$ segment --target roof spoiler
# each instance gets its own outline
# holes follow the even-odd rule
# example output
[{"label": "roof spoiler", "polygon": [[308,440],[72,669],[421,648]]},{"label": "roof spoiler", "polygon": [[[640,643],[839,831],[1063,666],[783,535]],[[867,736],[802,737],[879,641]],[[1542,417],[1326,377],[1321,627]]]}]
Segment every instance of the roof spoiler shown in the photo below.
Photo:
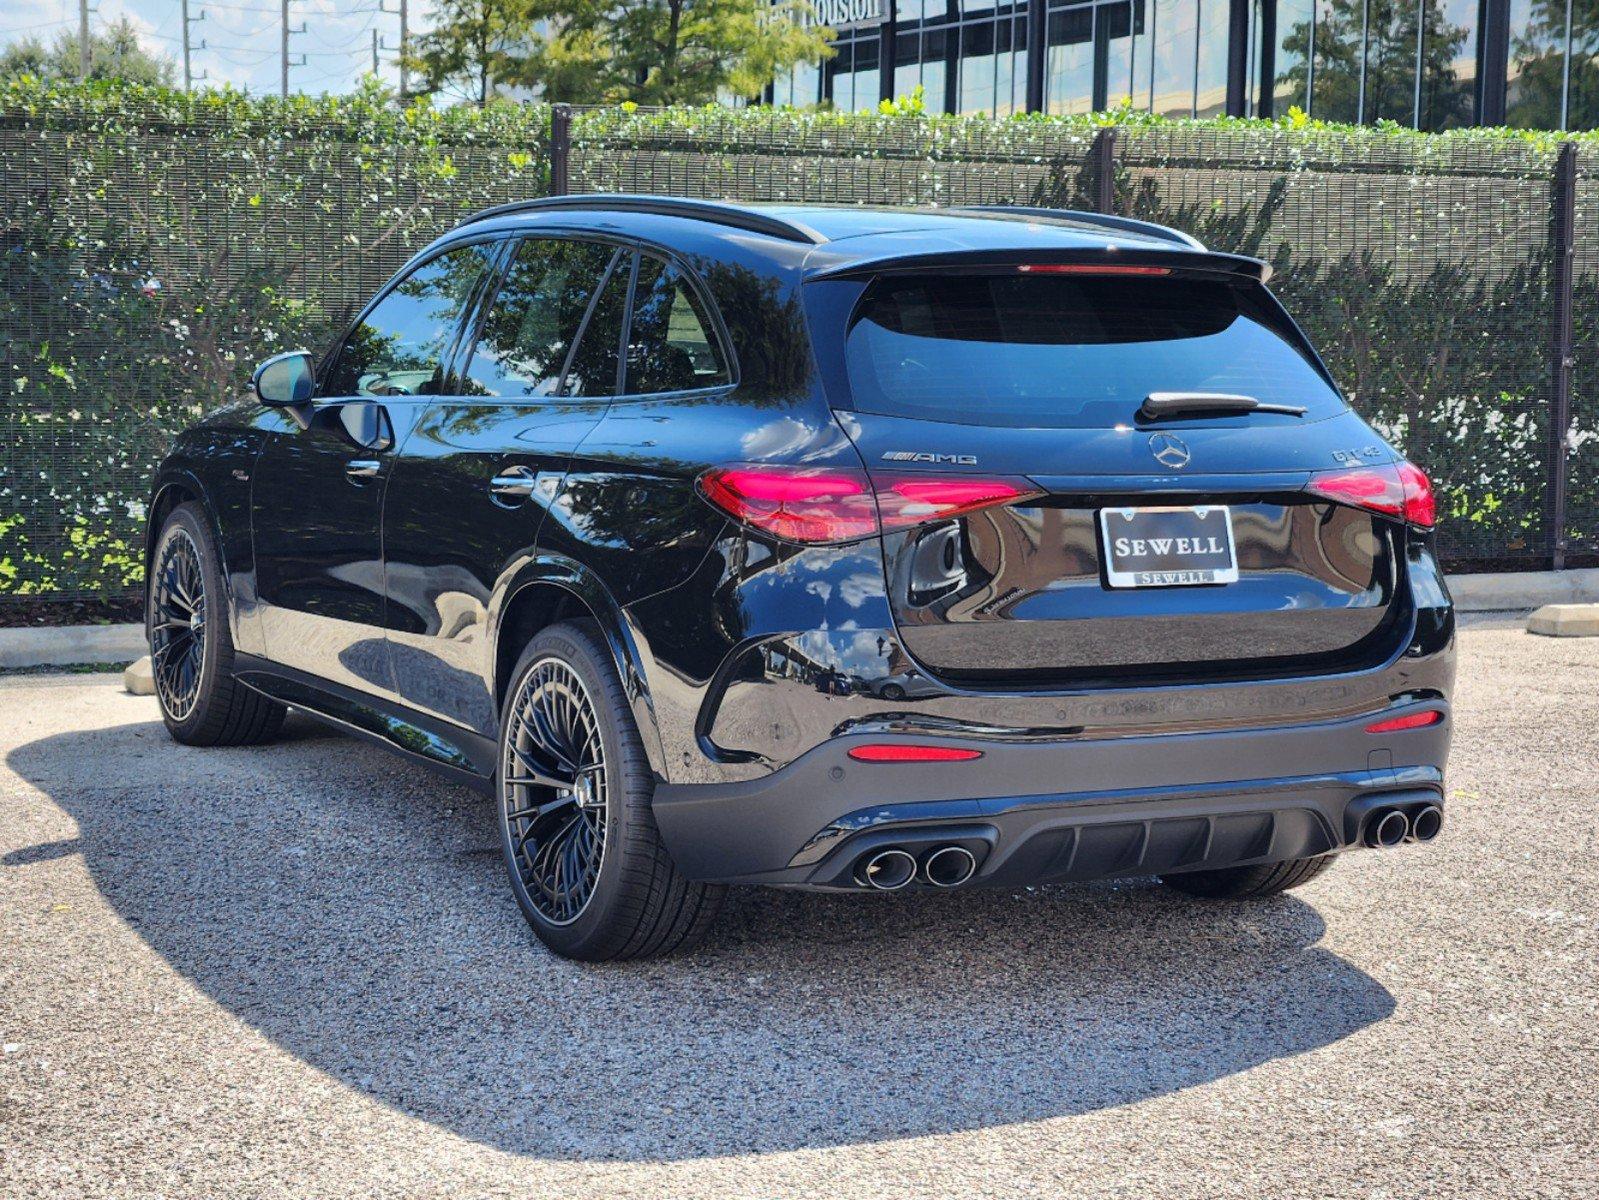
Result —
[{"label": "roof spoiler", "polygon": [[1074,225],[1088,225],[1179,244],[1189,249],[1202,252],[1207,249],[1200,241],[1187,233],[1169,226],[1117,215],[1078,210],[1006,205],[955,206],[948,211],[981,214],[986,216],[1009,217],[1034,221],[1042,220]]},{"label": "roof spoiler", "polygon": [[1086,267],[1101,265],[1107,267],[1145,265],[1175,270],[1218,272],[1261,284],[1271,279],[1272,269],[1266,261],[1247,256],[1156,245],[1133,248],[1124,245],[1111,248],[1049,248],[1029,247],[894,254],[875,259],[850,261],[831,268],[824,267],[809,276],[811,280],[865,278],[888,272],[899,273],[948,270],[997,269],[1035,264],[1079,264]]}]

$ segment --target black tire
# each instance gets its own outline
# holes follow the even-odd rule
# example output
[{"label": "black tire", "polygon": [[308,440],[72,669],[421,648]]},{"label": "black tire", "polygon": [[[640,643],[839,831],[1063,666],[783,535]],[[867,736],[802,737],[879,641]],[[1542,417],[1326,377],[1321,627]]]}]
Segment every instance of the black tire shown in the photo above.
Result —
[{"label": "black tire", "polygon": [[[654,778],[611,654],[592,622],[566,622],[543,630],[529,642],[515,667],[502,709],[496,789],[502,849],[512,891],[523,914],[545,946],[565,957],[589,962],[658,957],[691,949],[705,937],[720,907],[726,887],[689,881],[676,868],[660,839],[651,808]],[[589,731],[566,741],[600,748],[598,765],[576,753],[567,755],[577,770],[562,769],[543,749],[543,733],[531,714],[551,688],[571,689],[572,676],[582,688],[573,721]],[[582,901],[576,905],[573,887],[550,887],[552,864],[563,858],[575,873],[581,857]],[[529,780],[547,762],[552,773],[582,781],[565,789]],[[565,837],[582,840],[572,859],[557,852]],[[561,824],[546,836],[535,832],[539,820]],[[551,816],[530,817],[524,814],[563,803]],[[585,698],[592,715],[593,729],[580,706]],[[564,833],[581,821],[588,828]]]},{"label": "black tire", "polygon": [[1250,899],[1268,897],[1302,885],[1318,877],[1332,865],[1335,855],[1326,855],[1312,858],[1206,871],[1187,872],[1161,876],[1162,882],[1173,889],[1191,896],[1209,899]]},{"label": "black tire", "polygon": [[887,684],[882,687],[880,695],[885,701],[896,702],[903,700],[906,695],[904,688],[896,684]]},{"label": "black tire", "polygon": [[[279,731],[286,713],[285,707],[240,683],[233,675],[234,652],[220,558],[206,514],[196,501],[175,506],[164,522],[152,558],[146,598],[146,624],[163,721],[171,736],[180,743],[198,746],[246,745],[267,741]],[[189,580],[181,586],[173,582],[186,570]],[[194,578],[199,580],[201,595],[192,596]]]}]

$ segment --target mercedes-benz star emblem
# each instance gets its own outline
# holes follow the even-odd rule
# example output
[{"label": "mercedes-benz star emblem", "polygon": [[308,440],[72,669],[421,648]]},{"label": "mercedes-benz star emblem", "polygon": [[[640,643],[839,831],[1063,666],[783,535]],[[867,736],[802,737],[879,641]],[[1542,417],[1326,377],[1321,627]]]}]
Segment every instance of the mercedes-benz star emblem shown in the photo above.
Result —
[{"label": "mercedes-benz star emblem", "polygon": [[1180,438],[1168,433],[1157,433],[1150,436],[1149,443],[1152,454],[1160,463],[1174,470],[1182,469],[1189,463],[1191,455],[1187,446]]}]

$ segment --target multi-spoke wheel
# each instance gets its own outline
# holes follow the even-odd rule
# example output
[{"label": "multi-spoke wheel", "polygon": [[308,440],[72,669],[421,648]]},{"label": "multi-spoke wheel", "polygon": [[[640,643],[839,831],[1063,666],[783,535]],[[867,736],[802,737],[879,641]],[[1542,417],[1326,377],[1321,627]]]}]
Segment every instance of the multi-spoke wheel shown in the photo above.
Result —
[{"label": "multi-spoke wheel", "polygon": [[553,924],[567,924],[580,916],[593,894],[605,852],[607,780],[603,748],[593,704],[581,680],[568,664],[552,656],[538,660],[522,680],[508,711],[510,724],[504,744],[504,805],[514,864],[532,907]]},{"label": "multi-spoke wheel", "polygon": [[191,501],[174,508],[165,521],[151,561],[147,602],[147,629],[156,694],[166,726],[176,740],[195,745],[247,744],[266,740],[278,730],[285,714],[283,706],[243,686],[233,676],[233,651],[219,557],[203,508]]},{"label": "multi-spoke wheel", "polygon": [[594,960],[655,956],[686,948],[701,940],[718,908],[724,889],[687,880],[676,869],[659,838],[650,808],[654,779],[609,649],[590,623],[565,623],[540,632],[527,646],[514,672],[502,709],[498,785],[502,845],[513,893],[530,924],[548,946],[567,957]]},{"label": "multi-spoke wheel", "polygon": [[180,723],[191,714],[199,694],[205,647],[204,586],[198,548],[188,531],[178,524],[163,542],[158,560],[154,564],[150,595],[150,641],[154,682],[164,712]]}]

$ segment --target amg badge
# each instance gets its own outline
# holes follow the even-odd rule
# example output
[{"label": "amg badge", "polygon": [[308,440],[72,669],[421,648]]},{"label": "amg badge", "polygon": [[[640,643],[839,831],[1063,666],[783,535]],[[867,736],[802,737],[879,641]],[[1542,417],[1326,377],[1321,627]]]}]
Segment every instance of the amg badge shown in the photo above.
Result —
[{"label": "amg badge", "polygon": [[938,454],[927,452],[889,451],[882,454],[882,459],[888,461],[935,463],[943,463],[959,465],[977,465],[976,455]]}]

